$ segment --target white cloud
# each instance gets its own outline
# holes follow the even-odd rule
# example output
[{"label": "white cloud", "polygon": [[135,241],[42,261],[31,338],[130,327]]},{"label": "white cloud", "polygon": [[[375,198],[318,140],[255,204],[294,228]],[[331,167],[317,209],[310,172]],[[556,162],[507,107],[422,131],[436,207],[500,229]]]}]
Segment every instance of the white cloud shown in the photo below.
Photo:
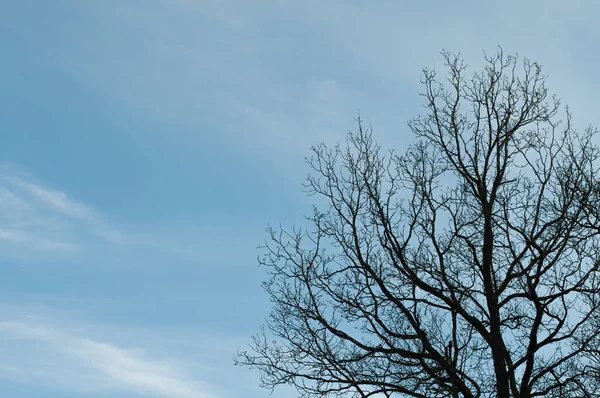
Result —
[{"label": "white cloud", "polygon": [[94,226],[102,224],[102,217],[85,205],[69,198],[66,193],[46,188],[24,173],[17,168],[6,164],[0,166],[0,244],[3,248],[3,255],[17,254],[54,253],[59,254],[74,253],[79,251],[86,245],[81,233]]},{"label": "white cloud", "polygon": [[6,378],[19,380],[28,383],[50,384],[60,388],[76,392],[119,391],[129,391],[151,397],[180,398],[217,398],[206,384],[192,379],[181,365],[173,361],[158,360],[147,355],[144,351],[126,349],[110,343],[98,341],[47,325],[23,321],[0,320],[0,346],[6,354],[0,360],[0,375]]},{"label": "white cloud", "polygon": [[197,253],[192,249],[177,243],[177,239],[169,234],[177,235],[177,231],[163,231],[168,228],[155,228],[130,226],[126,227],[111,221],[100,212],[88,205],[74,199],[64,192],[48,187],[15,166],[4,164],[0,166],[0,247],[2,256],[16,256],[23,257],[52,254],[61,255],[81,253],[92,247],[109,245],[131,249],[148,249],[189,258],[195,258]]},{"label": "white cloud", "polygon": [[3,255],[10,255],[18,252],[33,253],[70,253],[77,252],[81,246],[72,238],[69,226],[64,217],[57,217],[54,211],[48,211],[40,207],[38,202],[31,194],[24,191],[14,182],[22,180],[16,180],[7,172],[8,167],[0,167],[0,245]]},{"label": "white cloud", "polygon": [[64,242],[43,238],[31,233],[25,232],[21,230],[7,229],[0,228],[0,241],[4,241],[29,247],[39,251],[62,252],[76,252],[78,249],[78,245],[72,243]]},{"label": "white cloud", "polygon": [[43,187],[13,176],[6,178],[16,186],[22,188],[28,193],[46,205],[68,216],[88,222],[97,222],[98,217],[93,210],[83,204],[70,199],[65,193],[44,188]]}]

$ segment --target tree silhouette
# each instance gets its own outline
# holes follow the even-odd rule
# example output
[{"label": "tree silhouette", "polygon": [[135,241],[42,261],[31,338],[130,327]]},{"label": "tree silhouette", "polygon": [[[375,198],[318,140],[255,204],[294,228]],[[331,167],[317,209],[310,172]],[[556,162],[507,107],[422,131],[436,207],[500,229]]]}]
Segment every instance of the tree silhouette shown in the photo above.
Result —
[{"label": "tree silhouette", "polygon": [[599,397],[600,329],[600,188],[598,181],[599,148],[593,143],[595,130],[574,131],[568,107],[561,122],[559,100],[549,94],[539,64],[499,52],[487,57],[483,71],[468,76],[462,58],[443,51],[448,77],[439,82],[434,71],[424,70],[423,81],[426,113],[408,124],[418,140],[402,154],[384,151],[374,142],[371,131],[359,118],[357,131],[348,135],[346,146],[315,146],[308,161],[312,171],[305,186],[309,193],[326,199],[327,205],[313,208],[310,229],[269,230],[270,238],[260,259],[272,278],[263,284],[274,305],[266,329],[254,338],[251,350],[239,352],[235,362],[260,369],[263,386],[294,385],[302,397],[595,397]]}]

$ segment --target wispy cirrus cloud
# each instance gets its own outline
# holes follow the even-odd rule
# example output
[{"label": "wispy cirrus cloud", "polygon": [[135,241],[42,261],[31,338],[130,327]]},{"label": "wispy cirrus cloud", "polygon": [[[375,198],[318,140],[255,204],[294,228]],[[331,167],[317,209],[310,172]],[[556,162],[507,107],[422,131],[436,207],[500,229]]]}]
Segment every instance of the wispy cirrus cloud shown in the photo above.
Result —
[{"label": "wispy cirrus cloud", "polygon": [[149,248],[170,254],[194,257],[194,250],[174,243],[175,239],[165,235],[157,236],[151,231],[122,226],[114,222],[92,207],[71,197],[65,192],[52,188],[15,166],[4,164],[0,166],[0,246],[3,250],[3,255],[15,256],[42,254],[66,255],[80,253],[93,246],[109,245],[130,248]]},{"label": "wispy cirrus cloud", "polygon": [[90,207],[69,197],[66,193],[47,187],[37,181],[31,176],[16,167],[4,164],[0,168],[0,245],[7,246],[12,252],[21,253],[25,250],[30,252],[47,253],[73,253],[81,251],[94,237],[110,240],[106,237],[119,234],[115,229],[104,220],[103,216]]},{"label": "wispy cirrus cloud", "polygon": [[96,392],[127,391],[151,397],[180,398],[218,398],[207,384],[193,379],[185,368],[176,362],[157,359],[149,355],[143,350],[135,350],[127,349],[111,343],[96,340],[65,330],[37,322],[18,320],[2,320],[0,324],[0,346],[6,354],[0,361],[0,377],[12,379],[27,383],[48,384],[56,388],[77,392]]},{"label": "wispy cirrus cloud", "polygon": [[57,211],[62,213],[67,216],[89,222],[99,222],[99,216],[90,208],[81,203],[71,199],[63,192],[52,190],[14,176],[6,176],[6,179],[17,187],[21,188],[33,197]]},{"label": "wispy cirrus cloud", "polygon": [[48,238],[41,237],[29,232],[11,229],[0,229],[0,241],[2,241],[13,244],[27,246],[35,250],[57,252],[74,252],[78,250],[78,245],[73,243],[59,241]]}]

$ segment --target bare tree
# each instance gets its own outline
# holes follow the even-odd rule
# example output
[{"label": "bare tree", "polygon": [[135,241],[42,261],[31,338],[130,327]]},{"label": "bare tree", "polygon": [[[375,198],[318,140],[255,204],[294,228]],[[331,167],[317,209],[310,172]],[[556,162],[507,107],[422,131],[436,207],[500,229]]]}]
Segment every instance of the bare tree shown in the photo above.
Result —
[{"label": "bare tree", "polygon": [[255,337],[251,350],[237,353],[236,362],[260,369],[263,386],[294,385],[302,397],[584,397],[600,397],[598,370],[600,355],[600,190],[597,184],[599,149],[593,142],[595,130],[575,131],[567,107],[563,121],[556,120],[561,109],[558,100],[549,94],[539,64],[498,52],[487,57],[483,70],[468,77],[462,58],[443,52],[449,73],[446,81],[439,82],[434,71],[425,70],[423,79],[426,113],[408,124],[418,141],[402,154],[383,151],[359,118],[357,132],[349,134],[346,146],[315,146],[308,161],[313,171],[305,183],[308,192],[326,199],[327,206],[317,207],[309,218],[313,229],[270,230],[270,239],[260,260],[272,277],[264,286],[274,306],[263,333]]}]

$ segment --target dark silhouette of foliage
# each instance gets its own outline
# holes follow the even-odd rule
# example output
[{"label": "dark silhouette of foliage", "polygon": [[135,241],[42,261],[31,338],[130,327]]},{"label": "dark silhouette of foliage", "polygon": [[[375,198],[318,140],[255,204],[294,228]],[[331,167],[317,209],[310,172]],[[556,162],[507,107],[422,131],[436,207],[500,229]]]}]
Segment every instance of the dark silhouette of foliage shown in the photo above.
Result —
[{"label": "dark silhouette of foliage", "polygon": [[402,154],[384,151],[374,141],[370,130],[358,119],[358,131],[348,135],[346,146],[315,146],[308,161],[313,171],[306,183],[307,192],[327,200],[325,208],[314,208],[310,230],[270,230],[270,239],[260,260],[272,277],[264,286],[274,306],[263,333],[255,337],[250,350],[237,353],[236,362],[260,369],[264,386],[294,385],[302,397],[591,397],[599,397],[600,325],[600,190],[598,168],[599,148],[593,143],[595,130],[574,131],[568,107],[562,121],[556,119],[562,112],[557,99],[549,94],[539,64],[499,52],[487,57],[483,70],[468,77],[461,57],[443,52],[449,77],[441,83],[432,70],[425,70],[423,79],[426,113],[408,124],[418,141]]}]

